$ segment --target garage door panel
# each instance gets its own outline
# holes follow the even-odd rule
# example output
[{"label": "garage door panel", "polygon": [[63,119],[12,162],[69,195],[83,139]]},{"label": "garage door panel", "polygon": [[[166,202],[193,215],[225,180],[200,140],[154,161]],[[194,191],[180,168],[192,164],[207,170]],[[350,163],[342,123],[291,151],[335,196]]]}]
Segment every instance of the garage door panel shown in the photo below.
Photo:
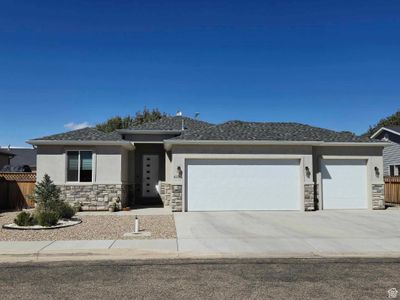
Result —
[{"label": "garage door panel", "polygon": [[238,210],[300,210],[300,177],[299,160],[194,160],[187,163],[187,207],[189,211]]},{"label": "garage door panel", "polygon": [[367,173],[366,160],[338,160],[331,159],[333,160],[322,160],[321,163],[322,187],[323,199],[323,209],[363,209],[368,208],[367,199]]}]

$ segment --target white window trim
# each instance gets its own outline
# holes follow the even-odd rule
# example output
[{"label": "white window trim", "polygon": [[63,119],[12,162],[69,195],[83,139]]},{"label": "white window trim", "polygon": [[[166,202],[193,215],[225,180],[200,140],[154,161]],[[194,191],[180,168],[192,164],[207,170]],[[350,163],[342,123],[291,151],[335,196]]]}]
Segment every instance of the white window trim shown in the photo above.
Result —
[{"label": "white window trim", "polygon": [[[95,175],[94,161],[95,159],[95,152],[91,149],[75,149],[77,150],[72,149],[66,151],[66,156],[65,163],[66,161],[65,168],[65,182],[66,184],[77,185],[90,185],[94,183]],[[90,182],[81,182],[80,179],[80,170],[81,166],[80,159],[80,153],[83,152],[91,152],[92,154],[92,177]],[[68,152],[78,152],[78,181],[68,181]]]}]

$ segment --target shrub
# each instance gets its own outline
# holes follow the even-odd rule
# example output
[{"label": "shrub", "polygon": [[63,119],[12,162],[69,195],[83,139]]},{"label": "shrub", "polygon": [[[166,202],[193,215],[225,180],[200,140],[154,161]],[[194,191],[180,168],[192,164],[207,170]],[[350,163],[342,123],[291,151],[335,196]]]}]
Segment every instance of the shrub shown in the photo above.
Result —
[{"label": "shrub", "polygon": [[19,226],[30,226],[35,225],[35,220],[32,215],[28,212],[23,211],[18,214],[14,220],[14,223],[18,225]]},{"label": "shrub", "polygon": [[77,202],[74,203],[73,207],[75,210],[75,212],[77,212],[81,211],[81,203],[77,201]]},{"label": "shrub", "polygon": [[59,213],[51,210],[38,210],[35,214],[34,218],[39,225],[48,227],[49,226],[53,226],[57,224],[59,219]]},{"label": "shrub", "polygon": [[70,219],[75,215],[76,211],[72,206],[67,203],[63,201],[59,204],[58,212],[60,218],[69,219]]}]

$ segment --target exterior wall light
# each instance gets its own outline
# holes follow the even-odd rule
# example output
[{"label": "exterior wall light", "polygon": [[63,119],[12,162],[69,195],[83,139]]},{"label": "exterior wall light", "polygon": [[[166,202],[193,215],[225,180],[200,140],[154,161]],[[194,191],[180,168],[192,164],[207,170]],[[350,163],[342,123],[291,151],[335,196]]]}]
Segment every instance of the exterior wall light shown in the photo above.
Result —
[{"label": "exterior wall light", "polygon": [[305,167],[306,176],[309,178],[311,174],[310,170],[308,166]]},{"label": "exterior wall light", "polygon": [[379,169],[376,165],[375,168],[374,168],[376,176],[379,177],[380,173]]},{"label": "exterior wall light", "polygon": [[183,172],[180,166],[177,167],[176,175],[173,177],[178,178],[182,178]]}]

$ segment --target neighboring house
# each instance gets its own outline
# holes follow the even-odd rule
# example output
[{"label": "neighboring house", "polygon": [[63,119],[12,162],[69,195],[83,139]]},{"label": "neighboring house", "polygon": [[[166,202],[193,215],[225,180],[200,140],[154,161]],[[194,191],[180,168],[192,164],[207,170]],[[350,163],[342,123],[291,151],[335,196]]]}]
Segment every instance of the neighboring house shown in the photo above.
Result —
[{"label": "neighboring house", "polygon": [[386,176],[400,176],[400,126],[387,126],[381,128],[370,137],[376,139],[383,141],[389,142],[391,144],[385,148],[383,152],[384,174]]},{"label": "neighboring house", "polygon": [[21,166],[25,166],[25,165],[29,166],[32,171],[36,171],[36,156],[37,150],[32,148],[17,148],[11,147],[10,150],[15,156],[10,160],[10,165],[14,167]]},{"label": "neighboring house", "polygon": [[106,209],[114,201],[120,201],[122,206],[149,205],[160,199],[164,206],[169,206],[175,211],[272,210],[361,209],[384,209],[384,191],[382,150],[387,143],[359,137],[347,132],[338,132],[296,123],[269,123],[232,121],[216,125],[184,117],[164,117],[157,121],[110,133],[103,133],[92,127],[31,140],[27,142],[37,147],[37,180],[47,173],[61,189],[63,198],[71,202],[80,202],[83,209]]},{"label": "neighboring house", "polygon": [[0,149],[0,170],[3,166],[8,165],[10,164],[11,157],[12,159],[15,156],[10,150],[6,149]]}]

